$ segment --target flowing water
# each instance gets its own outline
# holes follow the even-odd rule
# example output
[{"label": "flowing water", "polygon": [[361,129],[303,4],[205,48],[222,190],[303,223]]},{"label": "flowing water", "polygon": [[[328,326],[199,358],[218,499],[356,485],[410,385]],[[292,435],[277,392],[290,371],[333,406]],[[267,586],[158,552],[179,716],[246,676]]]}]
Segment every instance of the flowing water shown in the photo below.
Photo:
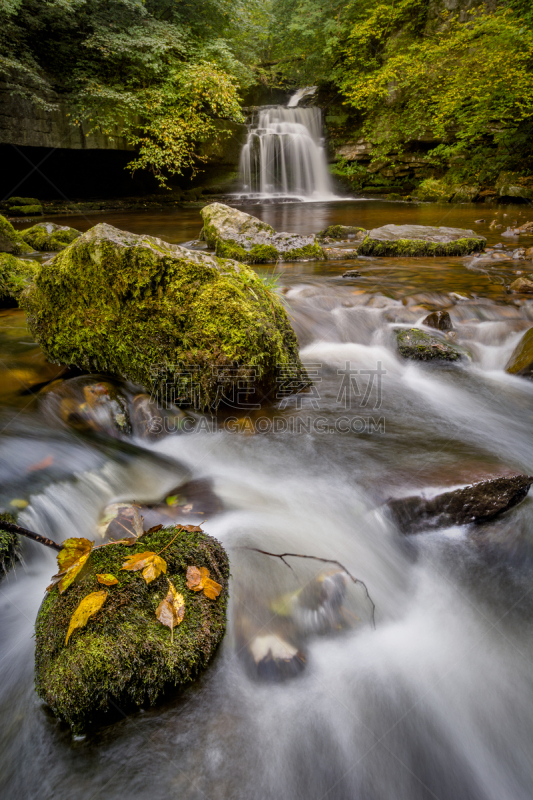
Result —
[{"label": "flowing water", "polygon": [[[30,500],[20,517],[21,523],[60,540],[71,534],[94,537],[94,526],[104,506],[115,499],[157,503],[175,485],[194,480],[218,500],[201,508],[206,529],[228,548],[232,571],[228,632],[211,668],[192,687],[156,706],[118,719],[78,740],[49,715],[33,691],[33,624],[54,564],[53,552],[26,542],[23,562],[0,583],[0,785],[7,800],[79,800],[260,798],[266,800],[530,800],[533,776],[532,735],[533,502],[530,498],[494,523],[401,537],[382,511],[386,498],[458,485],[505,468],[533,473],[533,382],[506,375],[503,368],[522,332],[533,325],[533,302],[506,289],[526,265],[510,258],[360,259],[356,261],[286,264],[261,270],[276,276],[316,387],[308,394],[280,398],[271,407],[207,420],[199,418],[193,431],[151,442],[135,437],[127,443],[101,435],[87,439],[59,425],[37,394],[38,385],[57,376],[28,334],[21,311],[0,312],[2,398],[0,486],[3,504],[14,498]],[[335,222],[369,227],[392,222],[461,225],[487,232],[491,246],[506,241],[487,226],[493,218],[502,224],[529,219],[526,211],[366,202],[255,206],[254,212],[280,230],[313,232]],[[242,548],[249,546],[335,559],[366,584],[376,607],[375,630],[361,586],[347,586],[343,624],[333,631],[311,615],[296,621],[290,631],[277,610],[286,594],[309,591],[332,565],[292,558],[290,570],[283,562]],[[394,350],[391,326],[419,324],[429,310],[448,308],[460,343],[472,354],[463,365],[438,366],[402,361]],[[182,243],[196,237],[200,226],[197,210],[161,214],[103,215],[65,221],[82,229],[101,221]],[[250,652],[259,641],[283,635],[297,641],[306,658],[300,674],[281,682],[260,680],[250,667]],[[347,267],[360,269],[360,279],[341,278]]]}]

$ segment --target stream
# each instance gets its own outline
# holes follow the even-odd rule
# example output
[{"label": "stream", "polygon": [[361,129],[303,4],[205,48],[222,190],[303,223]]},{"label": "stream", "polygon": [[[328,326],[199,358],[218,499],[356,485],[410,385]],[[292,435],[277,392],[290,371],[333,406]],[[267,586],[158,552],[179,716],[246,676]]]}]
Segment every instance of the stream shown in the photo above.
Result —
[{"label": "stream", "polygon": [[[533,474],[533,382],[504,373],[505,364],[523,332],[533,325],[533,301],[509,293],[507,286],[532,263],[506,258],[359,258],[354,260],[257,266],[257,270],[277,281],[315,386],[310,393],[278,398],[270,407],[200,420],[189,431],[150,441],[133,436],[127,443],[107,436],[83,437],[46,413],[38,389],[61,373],[47,362],[28,332],[21,310],[0,310],[0,505],[23,499],[19,523],[59,541],[72,535],[92,538],[103,507],[114,501],[158,502],[175,486],[191,481],[209,489],[187,516],[221,541],[230,555],[232,576],[227,634],[213,663],[200,680],[179,695],[170,693],[158,707],[122,714],[84,737],[74,737],[40,702],[33,689],[33,624],[54,567],[54,553],[25,540],[22,562],[0,582],[0,784],[5,800],[169,800],[252,800],[527,800],[531,797],[533,713],[533,498],[487,525],[443,529],[407,537],[400,535],[382,509],[386,499],[458,486],[505,468]],[[281,633],[273,610],[285,597],[323,580],[328,564],[293,558],[289,565],[245,547],[312,555],[338,561],[366,585],[376,606],[375,630],[361,586],[346,587],[347,623],[335,630],[313,629],[302,643],[306,663],[299,674],[284,681],[258,680],[249,667],[250,642]],[[509,253],[519,245],[500,235],[516,219],[520,225],[533,216],[525,207],[442,206],[366,200],[336,202],[261,204],[243,207],[280,231],[315,233],[333,223],[373,228],[390,222],[472,228]],[[393,344],[393,325],[418,325],[431,310],[448,309],[460,344],[472,355],[464,364],[433,365],[401,360]],[[103,213],[52,219],[84,231],[99,222],[183,244],[197,239],[201,225],[198,208],[166,212]],[[361,271],[358,279],[341,277],[351,267]],[[521,237],[520,246],[533,247],[533,238]]]}]

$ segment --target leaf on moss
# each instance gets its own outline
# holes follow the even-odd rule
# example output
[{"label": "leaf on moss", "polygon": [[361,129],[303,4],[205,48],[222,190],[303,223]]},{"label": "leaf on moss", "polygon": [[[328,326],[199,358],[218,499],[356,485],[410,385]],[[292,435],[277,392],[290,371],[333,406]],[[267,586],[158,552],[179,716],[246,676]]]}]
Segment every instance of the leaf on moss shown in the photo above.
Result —
[{"label": "leaf on moss", "polygon": [[173,642],[173,631],[174,627],[181,623],[185,614],[185,602],[183,597],[175,588],[171,581],[169,581],[169,589],[165,598],[161,601],[156,610],[156,617],[162,624],[170,628],[172,635]]},{"label": "leaf on moss", "polygon": [[102,574],[97,574],[96,577],[99,583],[108,586],[114,585],[118,584],[118,579],[114,575],[107,573]]},{"label": "leaf on moss", "polygon": [[64,645],[68,644],[69,639],[74,630],[84,627],[90,618],[98,612],[106,600],[108,593],[103,590],[92,593],[83,598],[74,612],[71,618],[67,634]]},{"label": "leaf on moss", "polygon": [[153,552],[148,551],[130,556],[124,563],[122,567],[123,570],[134,571],[142,570],[142,576],[148,584],[162,573],[166,573],[167,569],[167,565],[166,561]]},{"label": "leaf on moss", "polygon": [[51,584],[47,587],[47,591],[51,591],[57,584],[61,594],[71,585],[85,564],[91,552],[94,543],[84,538],[71,538],[64,541],[61,551],[58,554],[57,559],[59,570],[57,574],[53,576]]},{"label": "leaf on moss", "polygon": [[202,532],[202,528],[200,526],[188,525],[180,525],[180,527],[184,530],[188,532]]},{"label": "leaf on moss", "polygon": [[195,592],[203,590],[206,597],[210,599],[216,599],[221,592],[222,586],[215,581],[209,578],[209,571],[206,567],[199,568],[195,566],[189,566],[187,570],[187,588]]}]

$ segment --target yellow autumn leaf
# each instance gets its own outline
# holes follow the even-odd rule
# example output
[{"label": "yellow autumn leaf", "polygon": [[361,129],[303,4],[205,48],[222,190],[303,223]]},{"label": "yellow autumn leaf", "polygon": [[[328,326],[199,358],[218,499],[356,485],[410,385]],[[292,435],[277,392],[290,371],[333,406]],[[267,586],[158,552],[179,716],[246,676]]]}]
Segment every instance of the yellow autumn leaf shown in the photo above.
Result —
[{"label": "yellow autumn leaf", "polygon": [[142,570],[142,576],[148,584],[162,573],[166,573],[167,569],[167,565],[166,561],[153,552],[148,551],[130,556],[124,563],[122,567],[123,570],[134,571]]},{"label": "yellow autumn leaf", "polygon": [[92,593],[83,598],[74,612],[71,618],[65,642],[67,646],[70,637],[74,630],[84,627],[87,623],[89,619],[97,613],[105,602],[108,593],[103,590]]},{"label": "yellow autumn leaf", "polygon": [[114,585],[118,584],[118,579],[114,575],[107,573],[102,574],[97,574],[96,577],[99,583],[108,586]]},{"label": "yellow autumn leaf", "polygon": [[57,574],[53,576],[51,584],[47,587],[47,591],[51,591],[57,584],[61,594],[71,585],[85,564],[91,552],[93,546],[92,542],[84,538],[72,538],[64,541],[62,549],[58,554],[57,559],[59,570]]},{"label": "yellow autumn leaf", "polygon": [[214,600],[220,594],[222,587],[219,583],[209,578],[209,571],[206,567],[199,568],[195,566],[190,566],[187,570],[187,588],[195,592],[203,590],[206,597]]},{"label": "yellow autumn leaf", "polygon": [[204,595],[209,599],[215,600],[218,596],[222,590],[222,586],[214,580],[207,578],[205,582],[204,589]]},{"label": "yellow autumn leaf", "polygon": [[173,631],[174,627],[182,622],[185,612],[185,602],[183,597],[176,589],[169,579],[169,588],[166,597],[161,601],[156,610],[156,617],[162,624],[170,628],[171,632],[171,640],[173,643]]}]

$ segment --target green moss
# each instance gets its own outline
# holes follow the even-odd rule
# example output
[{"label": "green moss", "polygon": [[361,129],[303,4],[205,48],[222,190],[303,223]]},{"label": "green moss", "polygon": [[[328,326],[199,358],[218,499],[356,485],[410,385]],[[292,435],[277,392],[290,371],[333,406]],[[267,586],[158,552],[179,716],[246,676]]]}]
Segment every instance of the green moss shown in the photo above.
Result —
[{"label": "green moss", "polygon": [[506,372],[531,379],[533,378],[533,328],[530,328],[522,337],[512,354],[506,366]]},{"label": "green moss", "polygon": [[477,238],[463,238],[447,243],[437,243],[414,239],[400,239],[393,241],[383,241],[372,239],[367,235],[358,250],[361,255],[410,257],[421,256],[449,256],[461,256],[484,250],[485,240]]},{"label": "green moss", "polygon": [[427,178],[421,182],[412,195],[417,199],[426,202],[449,202],[454,193],[454,189],[443,181],[433,178]]},{"label": "green moss", "polygon": [[[167,573],[147,585],[139,572],[122,571],[121,567],[126,558],[136,553],[147,551],[158,552],[172,540],[178,529],[171,528],[144,535],[136,546],[111,545],[94,550],[78,579],[62,596],[55,588],[44,599],[36,621],[36,688],[39,695],[59,718],[65,721],[76,731],[81,731],[104,714],[116,708],[126,710],[143,705],[153,705],[168,687],[182,687],[194,679],[207,667],[224,635],[228,594],[229,566],[225,551],[216,540],[203,533],[182,531],[162,555],[168,566]],[[112,573],[119,581],[118,585],[107,587],[108,596],[102,608],[83,628],[74,632],[66,647],[65,640],[72,613],[86,594],[104,589],[95,576],[100,573]],[[155,614],[156,608],[168,591],[168,578],[185,599],[185,620],[175,629],[173,645],[170,630],[157,621]],[[209,568],[212,578],[224,586],[217,600],[210,600],[201,592],[193,592],[186,587],[186,569],[192,565]]]},{"label": "green moss", "polygon": [[215,251],[217,256],[236,260],[240,262],[249,264],[270,263],[280,261],[290,262],[308,258],[319,259],[323,258],[322,250],[319,244],[306,245],[301,248],[295,248],[285,252],[280,252],[273,245],[263,244],[257,244],[247,250],[233,240],[226,240],[216,239]]},{"label": "green moss", "polygon": [[[220,397],[220,388],[225,380],[241,381],[241,388],[257,389],[259,396],[266,396],[275,391],[280,368],[295,380],[309,382],[299,358],[298,344],[284,308],[275,292],[270,291],[250,268],[225,259],[194,254],[151,237],[136,237],[103,224],[89,231],[52,259],[40,266],[35,282],[24,294],[21,302],[28,314],[29,326],[50,361],[78,366],[86,371],[111,373],[167,394],[168,383],[176,402],[184,404],[183,396],[191,400],[190,377],[194,373],[195,406],[205,408]],[[232,378],[221,375],[226,367]]]},{"label": "green moss", "polygon": [[57,252],[62,250],[82,234],[73,228],[65,228],[63,229],[59,226],[53,226],[51,232],[48,232],[46,223],[39,223],[22,231],[21,234],[23,240],[35,250],[43,252]]},{"label": "green moss", "polygon": [[35,205],[39,206],[41,205],[40,201],[36,198],[21,197],[15,196],[16,197],[11,197],[6,201],[6,205],[10,208],[16,206],[31,206]]},{"label": "green moss", "polygon": [[20,296],[22,292],[35,276],[37,269],[37,263],[33,261],[21,259],[7,253],[0,253],[0,307],[12,307],[17,305]]},{"label": "green moss", "polygon": [[9,213],[14,216],[31,216],[42,215],[43,211],[42,206],[38,205],[29,205],[25,206],[13,206],[9,208]]},{"label": "green moss", "polygon": [[4,217],[0,215],[0,252],[4,252],[18,255],[32,252],[32,248],[24,242],[20,234],[14,228],[10,222]]},{"label": "green moss", "polygon": [[323,259],[324,255],[321,247],[316,241],[315,243],[306,245],[300,248],[295,248],[283,253],[283,261],[289,262],[307,259]]},{"label": "green moss", "polygon": [[348,235],[366,231],[365,229],[360,227],[339,225],[331,225],[324,230],[319,232],[317,235],[319,239],[329,238],[337,240],[345,239]]},{"label": "green moss", "polygon": [[19,537],[15,534],[2,530],[2,521],[15,523],[15,519],[10,513],[0,514],[0,579],[16,562],[20,556],[20,546]]},{"label": "green moss", "polygon": [[426,333],[416,328],[409,329],[398,329],[395,331],[397,342],[398,351],[403,357],[421,361],[435,360],[456,361],[461,358],[461,353],[455,348],[444,340]]}]

